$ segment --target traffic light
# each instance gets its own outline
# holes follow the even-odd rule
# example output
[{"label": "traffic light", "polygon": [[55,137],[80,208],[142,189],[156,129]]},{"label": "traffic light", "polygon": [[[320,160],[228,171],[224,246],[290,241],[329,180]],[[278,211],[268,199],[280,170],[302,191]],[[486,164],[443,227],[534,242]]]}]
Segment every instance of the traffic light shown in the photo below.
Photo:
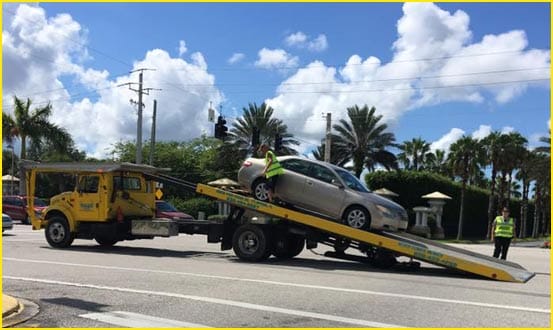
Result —
[{"label": "traffic light", "polygon": [[274,149],[276,151],[278,151],[282,146],[282,136],[280,134],[276,134],[275,136]]},{"label": "traffic light", "polygon": [[221,116],[219,116],[216,124],[215,125],[215,138],[217,138],[223,140],[227,137],[227,133],[228,129],[226,125],[226,120]]},{"label": "traffic light", "polygon": [[253,127],[252,130],[252,146],[256,147],[257,146],[259,145],[260,141],[260,132],[258,128],[257,127]]}]

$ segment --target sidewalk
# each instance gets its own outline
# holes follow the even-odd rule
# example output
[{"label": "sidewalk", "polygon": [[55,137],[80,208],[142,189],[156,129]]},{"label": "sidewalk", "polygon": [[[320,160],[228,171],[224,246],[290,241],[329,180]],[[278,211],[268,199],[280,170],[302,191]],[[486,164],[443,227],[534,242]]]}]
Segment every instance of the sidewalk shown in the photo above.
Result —
[{"label": "sidewalk", "polygon": [[19,303],[19,302],[16,298],[3,294],[2,301],[2,305],[3,313],[2,315],[3,319],[14,314],[21,312],[23,308],[23,305]]}]

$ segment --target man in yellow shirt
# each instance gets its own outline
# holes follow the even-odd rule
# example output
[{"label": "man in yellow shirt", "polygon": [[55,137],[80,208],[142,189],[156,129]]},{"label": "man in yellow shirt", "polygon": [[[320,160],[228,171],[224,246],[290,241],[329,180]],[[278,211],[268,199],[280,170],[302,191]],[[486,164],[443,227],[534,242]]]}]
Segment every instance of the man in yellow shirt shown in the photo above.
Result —
[{"label": "man in yellow shirt", "polygon": [[272,202],[277,182],[280,175],[284,174],[284,170],[280,164],[278,160],[274,154],[270,149],[268,145],[262,144],[259,149],[265,158],[265,167],[262,173],[266,176],[267,182],[268,194],[269,202]]},{"label": "man in yellow shirt", "polygon": [[496,217],[493,223],[491,235],[491,240],[495,242],[495,247],[493,257],[497,258],[501,255],[501,259],[505,260],[506,258],[508,249],[512,239],[515,237],[515,224],[514,219],[509,217],[509,210],[506,206],[502,210],[502,215]]}]

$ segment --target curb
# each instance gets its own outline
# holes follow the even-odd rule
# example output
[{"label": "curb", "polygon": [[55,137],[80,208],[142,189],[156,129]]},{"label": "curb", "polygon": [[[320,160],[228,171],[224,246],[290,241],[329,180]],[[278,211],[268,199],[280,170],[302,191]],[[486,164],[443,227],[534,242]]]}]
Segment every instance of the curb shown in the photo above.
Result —
[{"label": "curb", "polygon": [[19,313],[24,309],[23,305],[19,303],[19,301],[15,298],[11,296],[3,294],[2,297],[2,308],[3,312],[2,317],[3,319],[17,313]]}]

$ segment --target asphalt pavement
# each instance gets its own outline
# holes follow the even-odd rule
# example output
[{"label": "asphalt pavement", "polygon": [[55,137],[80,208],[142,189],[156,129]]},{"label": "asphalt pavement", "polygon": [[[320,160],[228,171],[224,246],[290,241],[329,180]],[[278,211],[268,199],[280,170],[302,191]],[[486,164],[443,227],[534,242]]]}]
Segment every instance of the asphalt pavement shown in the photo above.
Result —
[{"label": "asphalt pavement", "polygon": [[[3,289],[8,296],[3,297],[3,307],[12,310],[12,317],[3,320],[4,326],[17,315],[33,309],[16,327],[301,327],[550,327],[550,250],[538,248],[539,243],[517,242],[510,251],[508,259],[538,274],[526,284],[500,282],[460,273],[423,263],[417,272],[379,270],[363,264],[322,257],[326,247],[320,247],[313,251],[305,251],[293,260],[281,261],[272,258],[262,263],[245,263],[237,259],[231,251],[220,251],[218,244],[207,244],[205,236],[200,235],[122,242],[109,249],[99,247],[94,241],[76,240],[71,248],[63,250],[53,249],[44,241],[44,231],[32,231],[29,226],[18,225],[3,236]],[[464,249],[489,255],[493,249],[492,244],[454,244]],[[25,308],[13,314],[17,303],[10,296],[22,299]],[[29,302],[41,306],[27,308]]]}]

